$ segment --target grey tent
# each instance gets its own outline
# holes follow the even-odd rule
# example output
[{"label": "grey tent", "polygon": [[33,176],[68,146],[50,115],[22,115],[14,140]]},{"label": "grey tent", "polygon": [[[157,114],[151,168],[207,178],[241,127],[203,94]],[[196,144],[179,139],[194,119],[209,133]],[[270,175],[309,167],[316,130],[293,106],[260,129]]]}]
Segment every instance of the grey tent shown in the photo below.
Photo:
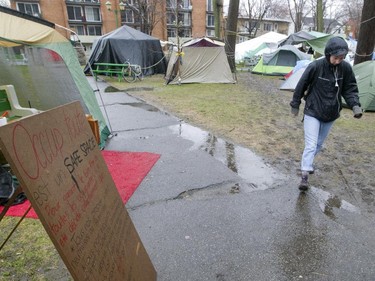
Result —
[{"label": "grey tent", "polygon": [[187,42],[182,45],[182,50],[180,54],[175,50],[170,59],[166,75],[167,84],[196,83],[235,83],[232,72],[231,72],[224,48],[224,43],[206,38],[198,38]]},{"label": "grey tent", "polygon": [[141,66],[145,75],[150,75],[158,73],[165,73],[166,67],[166,62],[159,39],[153,37],[143,33],[128,26],[123,26],[115,30],[100,37],[94,42],[93,49],[88,62],[85,68],[85,73],[90,73],[90,66],[95,69],[95,63],[124,63],[128,60],[132,64],[136,64]]}]

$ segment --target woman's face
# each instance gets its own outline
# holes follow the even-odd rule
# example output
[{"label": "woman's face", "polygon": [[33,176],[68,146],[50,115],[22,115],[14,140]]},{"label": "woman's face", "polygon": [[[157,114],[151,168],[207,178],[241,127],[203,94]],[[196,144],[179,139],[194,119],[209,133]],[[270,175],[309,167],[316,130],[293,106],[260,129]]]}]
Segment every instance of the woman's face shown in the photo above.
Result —
[{"label": "woman's face", "polygon": [[344,60],[345,56],[345,55],[336,56],[332,55],[330,57],[330,63],[333,65],[337,65],[339,64]]}]

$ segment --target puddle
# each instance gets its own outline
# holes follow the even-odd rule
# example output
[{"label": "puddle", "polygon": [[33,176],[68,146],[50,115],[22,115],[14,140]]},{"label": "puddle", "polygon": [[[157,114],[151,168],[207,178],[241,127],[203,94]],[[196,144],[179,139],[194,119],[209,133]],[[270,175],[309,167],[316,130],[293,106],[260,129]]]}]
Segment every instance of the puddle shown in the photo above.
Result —
[{"label": "puddle", "polygon": [[262,158],[258,156],[248,149],[234,144],[217,137],[210,133],[199,128],[186,124],[181,124],[168,127],[174,132],[185,139],[192,141],[193,144],[190,150],[195,150],[199,149],[204,151],[227,166],[230,169],[241,177],[247,185],[248,190],[261,189],[263,190],[271,187],[275,182],[285,178],[283,175],[265,163]]},{"label": "puddle", "polygon": [[335,209],[341,209],[352,213],[356,213],[360,214],[360,209],[355,206],[344,200],[342,200],[338,197],[329,193],[329,192],[313,187],[310,188],[310,193],[318,202],[320,208],[324,214],[333,219],[336,219],[334,212]]},{"label": "puddle", "polygon": [[125,105],[134,107],[143,109],[147,111],[154,112],[158,112],[160,111],[157,107],[150,105],[146,103],[138,103],[134,102],[136,103],[120,103],[121,105]]}]

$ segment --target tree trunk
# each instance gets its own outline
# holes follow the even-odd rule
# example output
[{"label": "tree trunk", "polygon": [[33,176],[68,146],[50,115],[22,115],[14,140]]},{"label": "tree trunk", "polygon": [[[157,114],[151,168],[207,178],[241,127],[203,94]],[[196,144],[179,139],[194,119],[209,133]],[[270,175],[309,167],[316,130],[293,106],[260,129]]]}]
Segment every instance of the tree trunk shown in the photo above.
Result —
[{"label": "tree trunk", "polygon": [[219,39],[221,39],[221,16],[223,4],[223,0],[213,0],[213,6],[215,26],[215,37]]},{"label": "tree trunk", "polygon": [[316,13],[317,21],[317,30],[318,32],[322,32],[324,31],[324,27],[323,10],[323,0],[317,0],[317,9]]},{"label": "tree trunk", "polygon": [[375,0],[364,0],[364,3],[362,11],[361,23],[360,28],[355,58],[354,61],[354,65],[366,61],[371,60],[373,54],[375,43],[375,18],[374,20],[375,14]]},{"label": "tree trunk", "polygon": [[229,4],[227,21],[226,30],[226,40],[225,49],[230,67],[232,72],[235,72],[236,68],[235,63],[235,48],[236,44],[237,26],[238,16],[239,4],[239,0],[230,0]]}]

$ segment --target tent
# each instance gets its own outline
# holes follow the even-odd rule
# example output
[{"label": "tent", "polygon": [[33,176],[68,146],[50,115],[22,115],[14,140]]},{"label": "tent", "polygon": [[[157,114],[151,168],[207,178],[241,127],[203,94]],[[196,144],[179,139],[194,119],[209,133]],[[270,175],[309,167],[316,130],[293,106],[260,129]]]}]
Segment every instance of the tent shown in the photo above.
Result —
[{"label": "tent", "polygon": [[36,108],[40,110],[47,110],[79,99],[86,113],[92,115],[98,122],[101,135],[102,145],[110,133],[96,98],[91,87],[86,78],[78,61],[77,55],[70,41],[64,37],[54,29],[54,24],[38,18],[4,7],[0,7],[0,85],[14,85],[15,90],[21,106]]},{"label": "tent", "polygon": [[285,75],[292,71],[295,66],[299,60],[312,60],[312,55],[307,54],[300,51],[295,47],[291,45],[286,45],[279,48],[275,51],[268,54],[264,54],[258,63],[253,69],[252,72],[257,74],[278,75]]},{"label": "tent", "polygon": [[[375,61],[371,60],[372,61],[367,61],[353,66],[353,70],[357,80],[358,87],[359,93],[359,97],[362,109],[366,111],[375,111]],[[346,101],[343,101],[344,106]]]},{"label": "tent", "polygon": [[88,63],[85,68],[85,74],[90,72],[89,64],[93,69],[96,63],[124,63],[128,61],[132,64],[136,64],[142,67],[144,75],[150,75],[158,73],[165,73],[166,67],[166,60],[165,60],[161,45],[160,40],[139,31],[128,26],[124,25],[117,29],[100,37],[94,42],[91,54],[89,58]]},{"label": "tent", "polygon": [[167,84],[196,83],[235,83],[227,58],[224,48],[224,44],[218,41],[212,40],[208,38],[198,38],[184,43],[181,48],[181,53],[178,53],[176,49],[171,56],[168,66],[166,76]]},{"label": "tent", "polygon": [[284,81],[280,87],[280,91],[281,90],[295,91],[294,90],[298,82],[299,81],[308,65],[311,63],[311,60],[299,60],[296,65],[288,76],[286,80]]},{"label": "tent", "polygon": [[246,58],[250,58],[255,55],[260,55],[266,52],[270,52],[270,50],[278,48],[278,44],[282,41],[288,36],[275,32],[269,32],[258,37],[236,44],[235,59],[236,62],[240,62]]}]

